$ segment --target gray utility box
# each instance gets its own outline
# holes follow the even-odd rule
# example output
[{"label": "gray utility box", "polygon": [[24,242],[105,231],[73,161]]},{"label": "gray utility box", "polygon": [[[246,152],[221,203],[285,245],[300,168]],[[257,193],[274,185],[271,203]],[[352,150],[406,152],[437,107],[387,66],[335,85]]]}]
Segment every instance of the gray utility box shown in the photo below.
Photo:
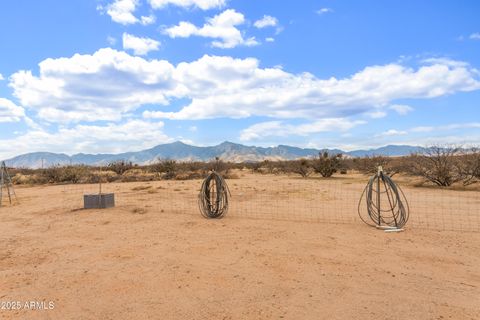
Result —
[{"label": "gray utility box", "polygon": [[99,194],[88,194],[84,195],[84,209],[100,209],[113,207],[115,206],[114,193],[103,193]]}]

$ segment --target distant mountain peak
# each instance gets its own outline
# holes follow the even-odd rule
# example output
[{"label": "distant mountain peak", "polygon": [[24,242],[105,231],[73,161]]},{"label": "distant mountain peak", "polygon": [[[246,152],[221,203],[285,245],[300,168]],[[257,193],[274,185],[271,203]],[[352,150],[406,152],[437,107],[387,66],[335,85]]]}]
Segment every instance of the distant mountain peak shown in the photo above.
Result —
[{"label": "distant mountain peak", "polygon": [[56,165],[82,164],[91,165],[103,165],[114,161],[123,160],[139,164],[149,164],[160,159],[172,159],[182,161],[210,161],[218,157],[223,160],[232,162],[274,160],[289,160],[314,157],[325,150],[331,153],[340,153],[354,157],[373,156],[373,155],[396,156],[408,155],[422,150],[424,148],[405,145],[390,145],[374,149],[345,152],[337,149],[325,149],[303,148],[285,145],[279,145],[275,147],[265,147],[247,146],[229,141],[225,141],[215,146],[198,147],[187,144],[181,141],[177,141],[169,143],[158,145],[149,149],[135,152],[128,152],[117,154],[89,154],[81,153],[70,156],[62,153],[36,152],[21,155],[5,160],[8,166],[15,167],[38,168],[42,166],[46,167]]}]

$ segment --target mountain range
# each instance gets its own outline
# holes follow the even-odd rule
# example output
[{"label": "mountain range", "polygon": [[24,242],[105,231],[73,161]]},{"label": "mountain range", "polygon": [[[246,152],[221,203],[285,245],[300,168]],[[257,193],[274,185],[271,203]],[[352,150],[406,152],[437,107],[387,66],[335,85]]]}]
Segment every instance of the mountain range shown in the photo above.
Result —
[{"label": "mountain range", "polygon": [[390,145],[375,149],[351,151],[347,152],[337,149],[324,149],[302,148],[284,145],[279,145],[275,147],[265,147],[247,146],[226,141],[218,145],[202,147],[189,145],[178,141],[171,143],[159,145],[152,148],[140,151],[115,154],[86,154],[82,153],[71,155],[61,153],[37,152],[24,154],[5,160],[7,166],[11,167],[34,168],[47,167],[55,165],[81,164],[90,165],[105,165],[114,161],[123,160],[138,164],[149,164],[160,159],[172,159],[180,161],[209,161],[219,156],[224,161],[240,162],[247,161],[253,162],[267,160],[293,160],[293,159],[314,157],[320,152],[326,150],[330,153],[340,153],[349,157],[359,157],[376,155],[389,156],[401,156],[421,151],[422,147],[403,145]]}]

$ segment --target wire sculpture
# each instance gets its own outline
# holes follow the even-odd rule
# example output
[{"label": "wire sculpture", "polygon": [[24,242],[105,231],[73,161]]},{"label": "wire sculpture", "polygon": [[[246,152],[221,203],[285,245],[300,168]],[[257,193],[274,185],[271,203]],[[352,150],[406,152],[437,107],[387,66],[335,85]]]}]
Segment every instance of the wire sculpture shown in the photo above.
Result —
[{"label": "wire sculpture", "polygon": [[[408,202],[402,190],[388,175],[383,172],[382,167],[379,167],[377,173],[371,177],[362,193],[358,206],[358,213],[362,221],[371,226],[384,229],[400,229],[404,227],[409,218],[409,207]],[[366,213],[362,210],[364,201],[366,205]]]},{"label": "wire sculpture", "polygon": [[229,198],[230,192],[228,186],[222,176],[213,169],[203,182],[201,188],[198,198],[198,202],[201,213],[205,218],[221,218],[227,213],[229,204]]}]

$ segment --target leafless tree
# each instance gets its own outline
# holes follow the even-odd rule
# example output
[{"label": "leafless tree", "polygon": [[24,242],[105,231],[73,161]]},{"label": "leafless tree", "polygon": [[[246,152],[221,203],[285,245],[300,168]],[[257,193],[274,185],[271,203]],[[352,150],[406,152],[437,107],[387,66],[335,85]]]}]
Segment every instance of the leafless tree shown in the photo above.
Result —
[{"label": "leafless tree", "polygon": [[446,187],[463,180],[464,176],[460,170],[459,161],[459,157],[461,149],[460,147],[450,146],[439,146],[437,145],[426,148],[422,153],[415,154],[411,156],[411,173],[418,175],[437,185]]},{"label": "leafless tree", "polygon": [[459,169],[463,177],[463,183],[465,186],[470,185],[476,183],[480,181],[480,149],[474,147],[469,150],[461,157],[459,165]]},{"label": "leafless tree", "polygon": [[299,159],[301,160],[296,160],[291,162],[290,164],[291,172],[299,174],[304,178],[307,178],[313,171],[309,160],[305,159]]}]

